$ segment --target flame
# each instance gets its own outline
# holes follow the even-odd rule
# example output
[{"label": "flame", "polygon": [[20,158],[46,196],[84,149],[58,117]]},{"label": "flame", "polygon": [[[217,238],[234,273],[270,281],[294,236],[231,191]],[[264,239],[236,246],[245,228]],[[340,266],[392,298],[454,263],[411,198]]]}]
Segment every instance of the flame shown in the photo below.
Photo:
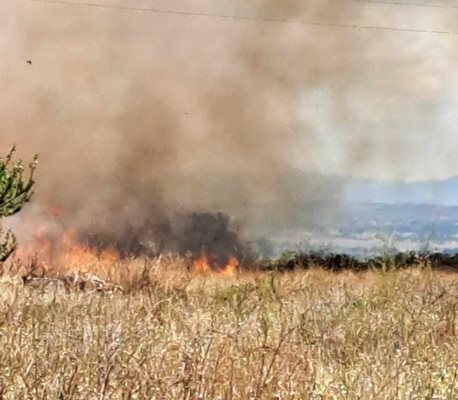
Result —
[{"label": "flame", "polygon": [[46,228],[37,229],[37,234],[33,240],[25,246],[21,246],[16,253],[16,258],[26,262],[34,258],[44,265],[74,270],[93,270],[101,268],[107,268],[114,265],[120,260],[120,256],[117,250],[113,247],[107,247],[101,250],[96,249],[82,244],[78,237],[77,231],[72,229],[65,230],[58,238],[50,236],[47,232]]},{"label": "flame", "polygon": [[238,260],[234,257],[231,257],[228,263],[225,267],[221,272],[222,275],[226,277],[234,276],[238,270],[239,264]]},{"label": "flame", "polygon": [[[15,258],[27,264],[33,260],[38,262],[45,270],[54,270],[72,272],[106,272],[121,261],[121,257],[116,248],[108,246],[100,250],[84,243],[79,232],[75,229],[64,229],[59,217],[62,211],[59,207],[50,207],[43,219],[35,222],[35,236],[26,244],[21,244],[15,254]],[[224,277],[234,276],[238,272],[239,262],[235,257],[230,257],[225,265],[216,265],[206,254],[193,261],[191,270],[195,273],[207,275],[216,275]]]},{"label": "flame", "polygon": [[[44,227],[37,229],[37,234],[34,239],[28,245],[20,247],[16,253],[17,258],[24,261],[30,261],[34,256],[46,269],[48,268],[76,272],[94,272],[102,270],[106,271],[115,265],[120,261],[120,255],[114,247],[106,247],[101,250],[85,245],[81,241],[77,231],[73,229],[64,230],[56,239],[55,235],[49,234],[49,230]],[[192,272],[205,275],[212,275],[224,277],[231,277],[235,275],[239,267],[239,261],[234,257],[230,257],[226,265],[220,266],[213,263],[209,260],[208,256],[205,255],[195,260],[192,265]]]},{"label": "flame", "polygon": [[104,248],[100,252],[93,248],[80,244],[77,237],[77,232],[73,230],[69,230],[64,233],[62,240],[60,244],[59,259],[70,264],[94,264],[94,263],[110,265],[114,264],[120,259],[119,254],[115,248],[111,247]]},{"label": "flame", "polygon": [[207,256],[204,255],[198,259],[193,262],[191,270],[195,273],[207,275],[217,275],[225,277],[230,277],[235,275],[237,271],[239,266],[239,262],[235,257],[231,257],[226,265],[221,267],[213,268],[210,263]]},{"label": "flame", "polygon": [[202,257],[194,261],[192,267],[192,271],[196,273],[204,274],[208,274],[212,272],[207,256],[202,256]]}]

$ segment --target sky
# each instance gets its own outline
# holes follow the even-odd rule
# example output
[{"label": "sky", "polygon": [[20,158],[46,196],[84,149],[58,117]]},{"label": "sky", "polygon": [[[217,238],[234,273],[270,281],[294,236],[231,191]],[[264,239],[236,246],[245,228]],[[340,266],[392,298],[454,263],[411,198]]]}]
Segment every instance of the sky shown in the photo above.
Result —
[{"label": "sky", "polygon": [[[212,128],[201,99],[221,81],[238,82],[243,89],[262,92],[266,115],[272,115],[279,134],[272,147],[281,146],[282,128],[289,131],[285,138],[293,167],[312,173],[346,175],[378,179],[406,180],[441,179],[458,175],[456,151],[458,144],[458,8],[421,7],[334,0],[285,1],[282,8],[271,1],[211,0],[169,0],[91,1],[102,4],[161,9],[218,15],[233,15],[352,26],[348,28],[170,14],[39,3],[22,0],[8,0],[0,2],[0,82],[3,94],[0,99],[0,146],[4,148],[16,141],[27,156],[36,150],[45,156],[52,150],[61,154],[49,158],[60,167],[76,152],[91,159],[107,149],[107,144],[120,139],[110,137],[110,129],[117,116],[134,101],[128,95],[132,82],[158,92],[162,102],[173,104],[172,116],[191,139],[177,147],[181,170],[225,167],[224,146],[208,133]],[[453,32],[457,35],[366,29],[362,26],[390,27],[405,29]],[[247,72],[246,59],[242,62],[236,57],[242,52],[248,52],[261,67]],[[252,165],[234,157],[244,169],[258,168],[259,164]],[[453,7],[454,1],[437,0],[437,4]],[[102,169],[114,162],[108,154]],[[417,0],[416,4],[429,3]]]}]

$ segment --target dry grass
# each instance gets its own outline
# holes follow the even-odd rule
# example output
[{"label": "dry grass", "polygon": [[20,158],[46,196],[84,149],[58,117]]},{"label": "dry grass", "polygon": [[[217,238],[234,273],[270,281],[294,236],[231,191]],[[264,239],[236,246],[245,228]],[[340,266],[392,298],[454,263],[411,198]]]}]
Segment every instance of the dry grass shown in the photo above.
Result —
[{"label": "dry grass", "polygon": [[[0,399],[451,399],[458,399],[458,276],[424,270],[332,274],[318,270],[285,274],[244,274],[231,278],[195,276],[169,260],[165,262],[132,262],[104,272],[104,278],[116,281],[113,290],[98,291],[70,288],[57,280],[34,288],[12,278],[3,277],[0,287]],[[122,282],[124,290],[115,290]]]}]

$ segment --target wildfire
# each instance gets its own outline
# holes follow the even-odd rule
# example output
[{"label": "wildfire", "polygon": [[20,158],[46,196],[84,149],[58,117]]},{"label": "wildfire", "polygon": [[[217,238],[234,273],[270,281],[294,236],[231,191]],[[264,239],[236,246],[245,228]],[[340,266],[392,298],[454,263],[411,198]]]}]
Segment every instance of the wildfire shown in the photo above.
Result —
[{"label": "wildfire", "polygon": [[103,250],[99,251],[93,248],[80,244],[77,238],[77,233],[71,230],[66,232],[65,232],[62,240],[59,258],[62,262],[79,265],[84,264],[92,264],[96,263],[100,264],[104,264],[108,266],[115,264],[119,259],[119,254],[115,248],[111,247],[104,248]]},{"label": "wildfire", "polygon": [[78,269],[82,267],[91,266],[95,265],[105,267],[109,267],[115,264],[120,258],[118,251],[112,247],[107,247],[99,251],[96,249],[81,243],[76,230],[69,229],[64,231],[58,238],[55,237],[51,238],[46,235],[44,230],[40,230],[37,236],[28,244],[19,248],[16,254],[17,258],[26,261],[35,256],[40,262],[51,265],[58,265]]},{"label": "wildfire", "polygon": [[[30,260],[34,257],[44,265],[51,267],[58,267],[65,270],[93,272],[101,269],[106,270],[114,266],[121,258],[117,250],[113,247],[105,247],[104,249],[98,250],[82,243],[76,230],[69,229],[62,232],[57,238],[46,234],[46,229],[40,229],[35,239],[25,246],[21,246],[16,253],[16,257],[26,262]],[[194,261],[191,268],[192,272],[199,274],[226,277],[230,277],[235,275],[239,267],[239,261],[234,257],[230,257],[226,265],[216,265],[210,261],[208,256],[204,255]]]},{"label": "wildfire", "polygon": [[[113,247],[106,247],[100,250],[94,248],[83,244],[79,238],[76,230],[69,229],[60,234],[58,238],[54,237],[49,237],[45,234],[45,230],[40,230],[38,235],[28,245],[20,247],[16,254],[17,258],[26,262],[31,260],[34,256],[42,265],[68,270],[93,272],[100,269],[106,270],[117,264],[121,258],[119,252]],[[225,277],[230,277],[235,275],[239,267],[239,261],[234,257],[230,257],[228,261],[224,266],[216,265],[210,261],[208,256],[205,255],[193,261],[191,270],[195,273],[205,275],[211,275]]]},{"label": "wildfire", "polygon": [[207,275],[217,275],[225,277],[230,277],[235,275],[239,266],[239,262],[235,257],[231,257],[226,265],[221,267],[213,268],[210,263],[208,257],[204,255],[198,259],[193,261],[192,267],[192,271],[196,273]]},{"label": "wildfire", "polygon": [[[27,265],[33,260],[38,261],[38,265],[42,266],[45,271],[92,272],[91,273],[103,271],[107,272],[121,261],[122,257],[114,246],[94,247],[85,241],[85,237],[78,230],[65,228],[59,217],[63,211],[57,207],[51,207],[42,219],[38,219],[34,225],[34,237],[25,243],[21,243],[15,255],[17,259]],[[192,272],[205,275],[228,277],[234,276],[239,268],[239,263],[236,257],[230,257],[226,263],[219,263],[212,259],[211,255],[203,255],[199,258],[194,260],[191,268]]]}]

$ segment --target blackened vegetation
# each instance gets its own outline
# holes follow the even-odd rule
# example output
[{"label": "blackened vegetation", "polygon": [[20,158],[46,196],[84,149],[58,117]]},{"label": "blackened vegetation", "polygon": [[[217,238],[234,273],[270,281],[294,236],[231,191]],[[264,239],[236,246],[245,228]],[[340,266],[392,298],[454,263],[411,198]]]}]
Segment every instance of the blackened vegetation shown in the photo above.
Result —
[{"label": "blackened vegetation", "polygon": [[115,247],[122,258],[133,257],[154,257],[167,252],[180,255],[191,261],[205,256],[210,266],[216,270],[227,265],[231,257],[235,257],[244,269],[287,271],[316,267],[335,272],[348,270],[355,271],[364,271],[372,269],[403,269],[422,266],[431,266],[432,268],[458,271],[458,254],[452,255],[433,253],[400,252],[383,256],[361,259],[345,254],[328,253],[320,251],[298,252],[288,252],[276,259],[269,258],[260,260],[261,254],[268,257],[271,244],[267,241],[261,241],[261,246],[257,245],[258,255],[249,242],[241,238],[236,227],[230,217],[222,213],[195,213],[178,214],[169,219],[145,218],[140,226],[125,226],[117,235],[98,233],[81,233],[79,239],[90,247],[100,251],[108,247]]},{"label": "blackened vegetation", "polygon": [[139,225],[130,224],[124,222],[117,232],[100,232],[95,228],[90,229],[88,232],[84,231],[79,234],[80,241],[90,247],[100,251],[108,247],[114,247],[122,258],[139,257],[143,256],[150,257],[155,257],[164,252],[171,251],[174,247],[176,233],[173,231],[171,222],[167,220],[155,219],[146,219]]},{"label": "blackened vegetation", "polygon": [[165,252],[172,252],[194,260],[206,255],[210,265],[216,269],[226,265],[233,256],[240,262],[247,259],[249,255],[248,245],[241,239],[236,227],[234,227],[230,217],[222,213],[194,213],[180,214],[173,216],[173,221],[169,220],[145,219],[141,226],[132,226],[124,227],[123,231],[114,236],[110,234],[98,233],[84,234],[80,235],[89,246],[99,250],[114,245],[122,258],[131,257],[148,256],[153,257]]},{"label": "blackened vegetation", "polygon": [[194,213],[183,216],[182,227],[177,238],[177,251],[181,254],[190,256],[195,259],[205,255],[210,263],[213,267],[224,266],[228,263],[230,258],[234,257],[240,260],[245,258],[247,254],[247,249],[236,230],[231,228],[230,223],[230,217],[221,213],[214,214],[206,213]]},{"label": "blackened vegetation", "polygon": [[329,271],[338,272],[347,270],[358,271],[362,271],[374,269],[384,269],[388,270],[397,269],[403,269],[422,266],[430,266],[436,269],[440,269],[458,271],[458,254],[450,255],[439,253],[423,254],[419,254],[415,252],[399,253],[389,256],[383,256],[370,258],[363,260],[344,254],[338,254],[318,252],[292,252],[285,254],[277,260],[263,262],[260,268],[264,270],[291,271],[297,269],[308,269],[314,267],[322,268]]},{"label": "blackened vegetation", "polygon": [[434,254],[430,254],[427,258],[433,267],[438,267],[446,269],[451,269],[457,271],[458,271],[458,254],[451,255],[439,253],[432,253]]}]

